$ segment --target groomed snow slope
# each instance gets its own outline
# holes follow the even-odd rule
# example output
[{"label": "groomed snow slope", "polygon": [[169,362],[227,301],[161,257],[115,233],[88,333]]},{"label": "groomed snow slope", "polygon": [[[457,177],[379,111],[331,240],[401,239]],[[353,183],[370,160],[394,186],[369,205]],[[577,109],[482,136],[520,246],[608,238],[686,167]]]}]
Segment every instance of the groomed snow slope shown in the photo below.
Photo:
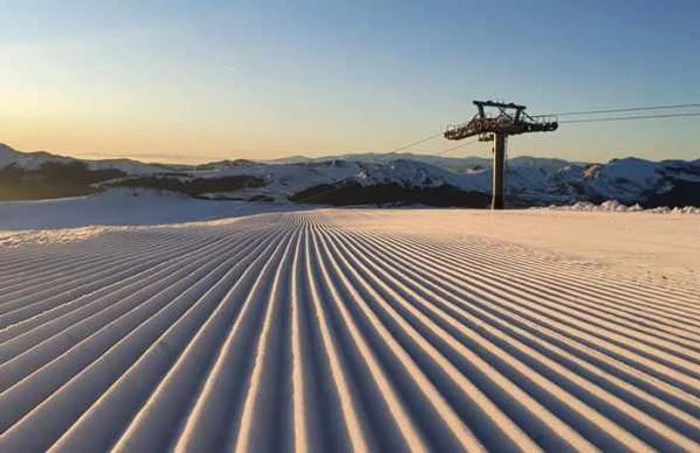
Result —
[{"label": "groomed snow slope", "polygon": [[290,203],[255,203],[230,201],[200,200],[181,195],[157,192],[145,189],[119,189],[113,188],[102,193],[89,196],[49,200],[0,202],[0,243],[3,234],[9,231],[43,229],[65,229],[111,225],[142,225],[169,224],[245,216],[266,212],[275,212],[308,209],[309,206],[297,205]]},{"label": "groomed snow slope", "polygon": [[[512,451],[625,450],[700,451],[700,296],[687,287],[623,277],[625,267],[596,265],[598,259],[569,259],[565,255],[506,241],[517,237],[487,231],[501,220],[514,224],[553,213],[522,212],[518,216],[455,211],[322,210],[310,213],[268,214],[182,227],[115,229],[81,242],[0,247],[0,361],[0,452],[65,451],[219,451],[344,451],[349,449],[384,451]],[[651,244],[657,231],[697,226],[697,216],[668,216],[665,226],[639,227]],[[615,228],[615,221],[602,217],[597,227]],[[580,233],[591,235],[591,220]],[[697,253],[700,242],[686,239]],[[608,253],[622,259],[621,247]],[[597,214],[630,218],[636,214]],[[635,244],[629,258],[644,247]]]}]

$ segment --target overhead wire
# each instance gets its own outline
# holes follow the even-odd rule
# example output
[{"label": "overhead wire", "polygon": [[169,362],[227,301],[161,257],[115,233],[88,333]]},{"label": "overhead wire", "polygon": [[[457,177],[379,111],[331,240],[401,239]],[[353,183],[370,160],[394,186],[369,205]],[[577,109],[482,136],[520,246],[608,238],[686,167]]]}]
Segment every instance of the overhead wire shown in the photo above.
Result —
[{"label": "overhead wire", "polygon": [[[302,202],[335,192],[356,182],[354,179],[348,179],[337,185],[334,185],[325,190],[311,194],[296,200],[296,202]],[[442,132],[437,133],[401,146],[390,151],[386,154],[393,154],[413,147],[428,141],[444,134]]]},{"label": "overhead wire", "polygon": [[466,142],[460,143],[454,146],[450,147],[435,154],[437,156],[441,156],[462,147],[469,145],[480,142],[477,140],[473,140]]},{"label": "overhead wire", "polygon": [[[357,182],[353,179],[348,179],[338,184],[321,191],[311,194],[296,200],[296,202],[302,202],[335,192],[353,184]],[[437,137],[443,135],[443,132],[440,132],[402,146],[387,153],[388,154],[392,154],[412,147]],[[437,156],[443,155],[462,147],[474,144],[480,142],[477,140],[471,140],[473,141],[463,142],[434,154]]]},{"label": "overhead wire", "polygon": [[[600,109],[584,111],[574,111],[555,113],[540,115],[534,115],[531,117],[564,116],[571,116],[646,111],[678,109],[683,109],[700,107],[700,103],[688,103],[684,104],[675,104],[652,106],[621,108]],[[663,118],[690,117],[700,116],[700,112],[683,112],[677,113],[607,117],[574,119],[559,121],[559,123],[565,124],[586,123]],[[335,192],[357,182],[353,179],[348,179],[337,185],[334,185],[325,190],[308,195],[294,201],[302,202]],[[443,132],[439,132],[401,146],[390,151],[386,154],[394,154],[411,148],[443,135]],[[441,156],[449,153],[455,150],[478,142],[478,139],[473,141],[463,142],[434,154],[436,156]]]},{"label": "overhead wire", "polygon": [[419,144],[421,144],[439,136],[443,135],[443,132],[439,132],[439,133],[432,135],[429,136],[402,146],[393,150],[388,152],[388,154],[391,154],[411,148]]},{"label": "overhead wire", "polygon": [[599,109],[579,111],[573,111],[552,113],[539,115],[535,115],[532,117],[559,116],[573,116],[595,114],[620,113],[624,112],[645,111],[677,109],[695,108],[700,107],[700,103],[686,103],[684,104],[673,104],[665,105],[647,106],[623,108],[617,108]]},{"label": "overhead wire", "polygon": [[313,193],[301,198],[296,198],[298,199],[292,201],[297,203],[301,203],[315,198],[335,192],[356,182],[356,181],[352,179],[348,179],[343,181],[339,184],[328,188],[328,189]]},{"label": "overhead wire", "polygon": [[620,121],[644,119],[657,119],[683,117],[693,117],[700,116],[700,112],[686,112],[684,113],[656,114],[652,115],[643,115],[623,116],[611,117],[589,118],[576,119],[559,121],[559,123],[565,124],[580,123],[606,122],[611,121]]}]

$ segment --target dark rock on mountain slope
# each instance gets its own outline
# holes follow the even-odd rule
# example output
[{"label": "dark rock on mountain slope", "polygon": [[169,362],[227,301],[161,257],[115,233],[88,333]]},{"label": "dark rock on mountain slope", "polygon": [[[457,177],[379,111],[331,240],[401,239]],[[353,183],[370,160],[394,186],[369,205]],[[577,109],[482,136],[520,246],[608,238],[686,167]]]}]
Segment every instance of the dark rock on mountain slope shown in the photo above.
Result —
[{"label": "dark rock on mountain slope", "polygon": [[483,193],[465,191],[450,185],[443,185],[435,187],[408,187],[395,183],[364,186],[355,182],[332,185],[322,185],[303,190],[289,197],[292,202],[326,204],[336,206],[369,205],[390,205],[394,206],[418,204],[439,207],[455,207],[486,208],[489,203],[489,196]]}]

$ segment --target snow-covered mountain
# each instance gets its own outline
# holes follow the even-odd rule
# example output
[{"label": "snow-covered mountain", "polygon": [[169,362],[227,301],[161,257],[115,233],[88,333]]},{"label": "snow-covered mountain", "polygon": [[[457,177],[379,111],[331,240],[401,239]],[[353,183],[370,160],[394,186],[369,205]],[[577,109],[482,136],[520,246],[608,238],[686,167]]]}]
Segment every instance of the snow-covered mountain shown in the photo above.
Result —
[{"label": "snow-covered mountain", "polygon": [[[421,203],[439,205],[481,206],[487,204],[491,189],[491,168],[489,160],[479,157],[459,159],[407,154],[370,154],[311,159],[298,156],[285,160],[258,162],[247,160],[227,160],[199,166],[147,164],[127,159],[105,160],[82,160],[42,152],[24,153],[0,144],[0,189],[9,183],[9,175],[24,184],[28,181],[71,183],[80,182],[99,189],[112,186],[153,188],[182,192],[192,196],[207,198],[270,201],[318,202],[335,204],[390,203]],[[656,162],[635,158],[616,159],[604,164],[574,163],[562,160],[531,157],[519,157],[507,161],[506,198],[513,206],[533,206],[555,204],[570,204],[581,201],[598,203],[608,200],[651,207],[662,205],[671,206],[700,206],[700,159],[692,161],[671,160]]]},{"label": "snow-covered mountain", "polygon": [[[410,160],[435,166],[457,172],[462,172],[475,167],[490,167],[493,161],[489,158],[476,156],[460,157],[448,157],[436,155],[405,153],[365,153],[363,154],[349,154],[337,156],[330,156],[311,158],[303,156],[294,156],[271,160],[266,163],[283,164],[316,163],[332,160],[341,160],[370,163],[388,163],[398,160]],[[518,156],[509,160],[509,165],[517,167],[529,167],[544,168],[550,170],[558,170],[572,163],[572,162],[561,159],[523,156]]]},{"label": "snow-covered mountain", "polygon": [[29,153],[23,153],[14,149],[9,146],[5,144],[0,143],[0,168],[1,168],[19,161]]},{"label": "snow-covered mountain", "polygon": [[[183,168],[183,166],[152,164],[144,163],[130,159],[107,159],[101,160],[81,159],[53,154],[45,151],[27,152],[23,152],[16,150],[5,144],[0,143],[0,169],[9,165],[13,165],[26,170],[35,170],[48,163],[68,164],[73,163],[80,162],[84,164],[92,170],[98,170],[111,169],[120,170],[130,174],[149,174],[160,173],[168,171],[174,171],[179,168]],[[184,166],[186,169],[190,166]]]}]

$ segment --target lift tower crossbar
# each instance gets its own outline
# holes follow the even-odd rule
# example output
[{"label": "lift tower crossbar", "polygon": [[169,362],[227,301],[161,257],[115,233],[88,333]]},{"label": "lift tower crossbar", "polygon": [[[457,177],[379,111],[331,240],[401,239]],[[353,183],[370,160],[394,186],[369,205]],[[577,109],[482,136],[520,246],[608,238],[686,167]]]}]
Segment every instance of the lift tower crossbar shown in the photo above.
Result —
[{"label": "lift tower crossbar", "polygon": [[[445,138],[451,140],[459,140],[478,135],[480,141],[494,141],[492,209],[504,209],[504,173],[507,136],[533,132],[549,132],[554,131],[559,127],[556,118],[541,117],[533,118],[525,113],[526,106],[510,103],[506,103],[490,101],[476,101],[472,101],[479,112],[467,123],[448,126],[444,134]],[[497,109],[497,114],[487,115],[486,108]]]}]

